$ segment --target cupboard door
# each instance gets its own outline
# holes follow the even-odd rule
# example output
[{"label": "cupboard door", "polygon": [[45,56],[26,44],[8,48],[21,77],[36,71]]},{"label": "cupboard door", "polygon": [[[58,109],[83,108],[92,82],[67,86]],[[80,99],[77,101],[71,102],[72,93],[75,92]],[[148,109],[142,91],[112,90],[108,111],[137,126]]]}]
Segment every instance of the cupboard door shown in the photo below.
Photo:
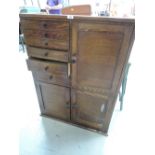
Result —
[{"label": "cupboard door", "polygon": [[101,92],[105,90],[114,90],[118,85],[122,72],[123,67],[125,67],[125,63],[127,62],[129,54],[130,53],[129,48],[131,41],[131,37],[135,26],[130,23],[127,25],[120,23],[114,23],[96,22],[92,23],[81,21],[83,22],[78,22],[75,20],[72,25],[73,25],[72,30],[72,87],[82,90],[87,89],[94,89],[98,88]]},{"label": "cupboard door", "polygon": [[68,120],[70,119],[70,95],[69,88],[59,86],[50,84],[40,83],[35,82],[35,84],[37,92],[39,102],[40,106],[41,112],[43,115],[51,116],[59,119]]},{"label": "cupboard door", "polygon": [[106,108],[107,108],[107,99],[105,96],[99,95],[95,95],[92,93],[84,92],[72,89],[71,94],[72,98],[71,99],[71,119],[73,122],[84,126],[87,127],[101,131],[103,130],[104,126]]}]

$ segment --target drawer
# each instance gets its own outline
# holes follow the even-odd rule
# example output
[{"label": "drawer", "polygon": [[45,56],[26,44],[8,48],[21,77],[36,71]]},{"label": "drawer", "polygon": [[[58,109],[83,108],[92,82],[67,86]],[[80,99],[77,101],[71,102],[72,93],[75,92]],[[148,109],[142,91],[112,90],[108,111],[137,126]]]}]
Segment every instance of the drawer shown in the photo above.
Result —
[{"label": "drawer", "polygon": [[49,20],[51,21],[41,20],[21,20],[22,29],[24,30],[25,29],[31,29],[40,30],[44,30],[59,31],[67,31],[69,34],[69,22],[65,21],[53,21]]},{"label": "drawer", "polygon": [[28,69],[32,71],[40,71],[46,73],[58,74],[60,75],[62,74],[67,76],[68,67],[67,64],[64,63],[52,62],[45,61],[32,59],[27,59],[27,61]]},{"label": "drawer", "polygon": [[34,78],[37,80],[38,80],[49,83],[62,83],[67,84],[69,83],[68,72],[68,65],[64,63],[50,62],[43,61],[39,60],[31,59],[27,59],[27,63],[28,69],[32,71],[33,73]]},{"label": "drawer", "polygon": [[26,38],[32,38],[30,37],[37,38],[43,38],[47,39],[60,40],[66,41],[66,43],[69,42],[69,36],[67,32],[68,31],[51,31],[43,30],[45,31],[41,30],[27,30],[27,29],[23,31],[25,39]]},{"label": "drawer", "polygon": [[66,50],[66,52],[69,48],[69,43],[63,40],[55,40],[47,38],[37,38],[29,37],[25,37],[25,41],[27,45],[32,46],[44,48],[49,49],[62,50]]},{"label": "drawer", "polygon": [[35,80],[45,83],[57,84],[61,85],[70,87],[69,86],[69,79],[65,74],[61,74],[60,76],[60,74],[48,73],[38,72],[32,71],[33,76]]},{"label": "drawer", "polygon": [[54,50],[44,49],[38,48],[27,46],[27,52],[29,57],[34,57],[43,59],[52,60],[66,62],[68,62],[68,52],[64,51],[60,51]]}]

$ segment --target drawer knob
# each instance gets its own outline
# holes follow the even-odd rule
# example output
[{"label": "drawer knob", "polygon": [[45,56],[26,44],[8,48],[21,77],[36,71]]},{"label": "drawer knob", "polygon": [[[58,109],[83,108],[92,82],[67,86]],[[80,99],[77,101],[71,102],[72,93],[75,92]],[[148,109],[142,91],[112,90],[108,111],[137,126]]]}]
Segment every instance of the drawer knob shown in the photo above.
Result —
[{"label": "drawer knob", "polygon": [[47,24],[45,22],[43,25],[44,28],[47,28]]},{"label": "drawer knob", "polygon": [[49,80],[52,80],[53,78],[53,76],[51,74],[49,77]]},{"label": "drawer knob", "polygon": [[50,68],[47,66],[44,68],[45,70],[46,71]]},{"label": "drawer knob", "polygon": [[48,56],[48,52],[47,52],[43,54],[45,55],[43,56]]},{"label": "drawer knob", "polygon": [[48,33],[45,33],[44,36],[46,38],[50,37],[49,36]]}]

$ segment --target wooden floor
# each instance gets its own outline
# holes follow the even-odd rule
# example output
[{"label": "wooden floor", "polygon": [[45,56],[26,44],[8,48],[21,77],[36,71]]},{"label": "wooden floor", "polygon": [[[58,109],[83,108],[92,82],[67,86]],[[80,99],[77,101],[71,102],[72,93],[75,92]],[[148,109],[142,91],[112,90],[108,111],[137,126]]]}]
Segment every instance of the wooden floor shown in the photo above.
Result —
[{"label": "wooden floor", "polygon": [[[155,140],[154,134],[155,128],[151,128],[150,126],[153,122],[148,115],[151,114],[153,119],[154,110],[147,106],[147,103],[151,101],[148,97],[144,96],[146,91],[151,91],[149,90],[143,90],[141,85],[145,79],[150,80],[148,76],[139,78],[137,71],[143,72],[141,66],[137,63],[138,57],[133,48],[133,53],[131,56],[130,61],[132,64],[129,73],[126,94],[124,100],[124,108],[122,112],[119,111],[119,101],[117,103],[110,127],[109,133],[108,137],[86,130],[51,119],[42,117],[40,116],[37,98],[35,91],[31,73],[27,68],[25,60],[27,57],[26,53],[20,52],[15,53],[16,60],[9,58],[9,65],[5,68],[9,69],[12,67],[11,62],[15,68],[12,73],[5,69],[5,76],[1,77],[5,82],[7,79],[8,89],[1,91],[4,93],[13,94],[13,96],[8,95],[8,97],[0,97],[8,103],[9,103],[9,107],[3,108],[1,114],[6,117],[6,111],[11,113],[12,117],[5,118],[4,130],[2,125],[0,136],[3,141],[8,147],[2,147],[3,150],[12,152],[15,144],[12,141],[11,135],[9,131],[12,131],[14,126],[14,121],[18,119],[18,127],[20,127],[19,136],[19,149],[20,155],[126,155],[128,154],[133,155],[144,154],[153,155],[154,148],[154,144],[151,139]],[[18,105],[16,112],[12,110],[13,104]],[[4,134],[5,129],[8,134]]]}]

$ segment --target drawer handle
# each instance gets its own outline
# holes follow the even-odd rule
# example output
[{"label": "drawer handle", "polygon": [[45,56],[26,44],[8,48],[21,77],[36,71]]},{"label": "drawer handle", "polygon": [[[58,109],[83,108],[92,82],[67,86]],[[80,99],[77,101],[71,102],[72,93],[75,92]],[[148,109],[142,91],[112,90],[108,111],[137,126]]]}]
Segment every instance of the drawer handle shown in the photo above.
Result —
[{"label": "drawer handle", "polygon": [[43,56],[48,56],[48,52],[47,52],[43,54],[45,55]]},{"label": "drawer handle", "polygon": [[49,36],[48,33],[45,33],[44,36],[46,38],[50,37]]},{"label": "drawer handle", "polygon": [[46,71],[50,68],[47,66],[44,68],[45,70]]},{"label": "drawer handle", "polygon": [[53,76],[51,74],[49,77],[49,80],[52,80],[53,78]]},{"label": "drawer handle", "polygon": [[43,25],[44,28],[47,28],[47,24],[45,22]]}]

